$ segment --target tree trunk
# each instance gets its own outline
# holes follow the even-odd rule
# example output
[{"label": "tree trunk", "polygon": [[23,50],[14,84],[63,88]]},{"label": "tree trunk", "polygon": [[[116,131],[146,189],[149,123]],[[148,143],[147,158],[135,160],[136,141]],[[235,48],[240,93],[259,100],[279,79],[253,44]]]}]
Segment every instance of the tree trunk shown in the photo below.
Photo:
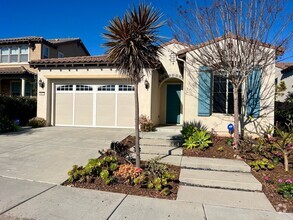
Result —
[{"label": "tree trunk", "polygon": [[138,89],[138,82],[135,82],[135,138],[136,136],[135,141],[136,159],[136,167],[139,168],[140,168],[140,146],[139,141],[140,143],[139,130],[139,106]]},{"label": "tree trunk", "polygon": [[288,164],[288,154],[287,153],[283,153],[284,161],[285,172],[288,172],[289,169]]},{"label": "tree trunk", "polygon": [[238,89],[234,84],[233,86],[233,90],[234,106],[234,142],[233,140],[234,144],[234,148],[237,150],[238,150],[239,138],[239,117],[238,104],[239,100],[238,93]]}]

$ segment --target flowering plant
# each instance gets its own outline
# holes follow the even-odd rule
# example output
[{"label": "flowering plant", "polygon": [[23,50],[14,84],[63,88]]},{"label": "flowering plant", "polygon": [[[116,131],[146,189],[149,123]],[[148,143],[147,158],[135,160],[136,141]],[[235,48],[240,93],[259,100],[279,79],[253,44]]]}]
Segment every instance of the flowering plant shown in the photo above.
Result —
[{"label": "flowering plant", "polygon": [[277,181],[279,182],[278,193],[282,195],[285,198],[292,198],[293,196],[293,181],[292,179],[288,179],[283,181],[284,180],[280,179]]}]

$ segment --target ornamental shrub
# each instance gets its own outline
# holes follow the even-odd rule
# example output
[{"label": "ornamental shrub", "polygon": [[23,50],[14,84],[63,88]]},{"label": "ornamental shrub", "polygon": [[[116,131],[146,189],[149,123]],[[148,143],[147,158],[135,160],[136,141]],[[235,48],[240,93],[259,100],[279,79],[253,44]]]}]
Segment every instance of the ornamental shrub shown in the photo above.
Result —
[{"label": "ornamental shrub", "polygon": [[143,132],[149,132],[154,131],[154,125],[151,119],[145,115],[141,115],[139,118],[140,130]]},{"label": "ornamental shrub", "polygon": [[35,117],[31,119],[30,119],[28,123],[28,125],[34,127],[32,128],[45,127],[46,125],[46,120],[43,118],[39,117]]}]

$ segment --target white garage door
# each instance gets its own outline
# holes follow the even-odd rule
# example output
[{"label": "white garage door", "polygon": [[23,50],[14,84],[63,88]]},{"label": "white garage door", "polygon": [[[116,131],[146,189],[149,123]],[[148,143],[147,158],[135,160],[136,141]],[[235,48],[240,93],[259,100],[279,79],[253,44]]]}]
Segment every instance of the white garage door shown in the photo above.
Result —
[{"label": "white garage door", "polygon": [[105,127],[134,127],[134,86],[130,85],[95,85],[73,84],[56,85],[55,105],[55,125],[66,126],[82,126]]}]

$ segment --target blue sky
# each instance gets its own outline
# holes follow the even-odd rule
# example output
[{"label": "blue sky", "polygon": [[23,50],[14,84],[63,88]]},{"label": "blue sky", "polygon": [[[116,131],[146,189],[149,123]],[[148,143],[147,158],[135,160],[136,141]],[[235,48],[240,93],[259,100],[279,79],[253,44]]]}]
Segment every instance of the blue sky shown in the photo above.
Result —
[{"label": "blue sky", "polygon": [[[105,32],[104,27],[108,25],[110,20],[116,16],[122,16],[127,9],[134,3],[137,4],[140,0],[53,0],[1,0],[0,27],[0,38],[28,36],[41,36],[47,39],[56,38],[78,37],[81,38],[91,54],[96,55],[103,54],[105,50],[101,45],[104,41],[101,33]],[[185,0],[146,0],[144,2],[151,3],[164,14],[165,19],[176,17],[178,5]],[[167,25],[161,29],[160,34],[172,40],[172,34]],[[289,0],[289,8],[286,10],[293,10],[293,1]]]}]

